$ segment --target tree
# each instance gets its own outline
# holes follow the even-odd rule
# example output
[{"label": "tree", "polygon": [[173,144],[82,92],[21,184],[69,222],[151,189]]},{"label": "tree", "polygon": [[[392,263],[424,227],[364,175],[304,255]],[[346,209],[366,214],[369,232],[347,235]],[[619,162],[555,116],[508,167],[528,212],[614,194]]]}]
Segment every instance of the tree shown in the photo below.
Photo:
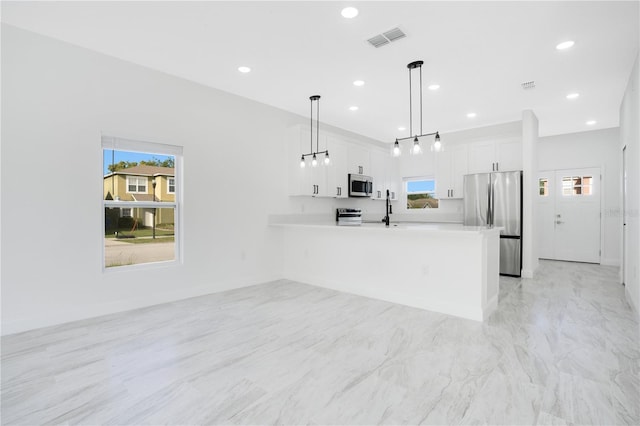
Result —
[{"label": "tree", "polygon": [[110,164],[108,165],[108,169],[110,172],[114,172],[120,170],[136,166],[139,164],[137,162],[121,161],[119,162],[114,164]]},{"label": "tree", "polygon": [[144,160],[140,161],[140,165],[144,165],[162,167],[173,168],[174,166],[174,158],[170,157],[162,161],[155,157],[151,160]]}]

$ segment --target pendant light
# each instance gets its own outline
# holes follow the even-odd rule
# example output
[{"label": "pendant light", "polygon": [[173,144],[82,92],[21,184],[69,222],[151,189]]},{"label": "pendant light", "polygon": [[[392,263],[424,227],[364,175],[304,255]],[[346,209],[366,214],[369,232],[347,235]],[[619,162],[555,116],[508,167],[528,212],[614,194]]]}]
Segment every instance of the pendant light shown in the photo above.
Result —
[{"label": "pendant light", "polygon": [[[430,133],[423,133],[422,120],[422,69],[423,61],[415,61],[408,64],[407,67],[409,70],[409,83],[410,123],[410,136],[403,138],[396,138],[395,142],[392,149],[392,155],[395,157],[399,157],[402,151],[399,142],[404,140],[413,139],[413,144],[410,151],[410,155],[418,155],[422,153],[422,149],[419,138],[427,136],[435,136],[431,147],[431,151],[440,152],[444,150],[438,131]],[[412,120],[413,116],[412,107],[412,73],[415,69],[419,69],[419,80],[420,96],[419,100],[420,108],[420,134],[413,134]]]},{"label": "pendant light", "polygon": [[[312,157],[311,163],[312,167],[316,167],[319,161],[317,156],[324,153],[323,164],[328,166],[330,163],[330,159],[328,150],[323,151],[319,151],[319,103],[320,95],[314,95],[309,98],[311,103],[310,124],[310,152],[306,154],[301,155],[300,163],[300,167],[302,168],[306,167],[305,157],[310,156]],[[316,151],[313,150],[313,105],[316,101]]]}]

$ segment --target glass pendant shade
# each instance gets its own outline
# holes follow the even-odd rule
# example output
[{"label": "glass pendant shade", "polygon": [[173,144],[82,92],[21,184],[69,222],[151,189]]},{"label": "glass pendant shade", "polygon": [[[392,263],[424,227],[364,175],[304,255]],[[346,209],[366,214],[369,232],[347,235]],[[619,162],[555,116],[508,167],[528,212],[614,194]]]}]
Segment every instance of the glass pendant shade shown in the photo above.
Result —
[{"label": "glass pendant shade", "polygon": [[398,139],[396,139],[392,149],[392,155],[395,157],[399,157],[401,154],[401,150]]},{"label": "glass pendant shade", "polygon": [[419,141],[417,137],[415,137],[414,140],[413,145],[411,149],[411,154],[414,155],[418,155],[422,154],[422,149],[421,149]]},{"label": "glass pendant shade", "polygon": [[316,167],[318,163],[317,160],[316,154],[314,153],[312,158],[311,165],[314,167]]},{"label": "glass pendant shade", "polygon": [[444,151],[444,146],[441,141],[440,139],[439,132],[436,132],[435,138],[433,143],[431,146],[431,151],[436,152],[440,152]]},{"label": "glass pendant shade", "polygon": [[303,155],[300,160],[300,166],[301,168],[305,168],[306,165],[305,160]]},{"label": "glass pendant shade", "polygon": [[328,151],[327,151],[325,155],[324,162],[325,165],[329,165],[330,163],[330,159]]}]

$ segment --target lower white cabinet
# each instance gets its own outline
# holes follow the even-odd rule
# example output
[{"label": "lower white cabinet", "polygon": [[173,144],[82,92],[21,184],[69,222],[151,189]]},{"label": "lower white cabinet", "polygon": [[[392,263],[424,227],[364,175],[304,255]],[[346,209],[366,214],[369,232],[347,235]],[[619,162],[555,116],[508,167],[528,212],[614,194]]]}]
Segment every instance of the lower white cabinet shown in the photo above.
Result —
[{"label": "lower white cabinet", "polygon": [[451,146],[446,150],[437,154],[436,183],[436,195],[438,199],[451,199],[463,197],[463,183],[464,175],[468,173],[468,148],[465,144],[458,146]]}]

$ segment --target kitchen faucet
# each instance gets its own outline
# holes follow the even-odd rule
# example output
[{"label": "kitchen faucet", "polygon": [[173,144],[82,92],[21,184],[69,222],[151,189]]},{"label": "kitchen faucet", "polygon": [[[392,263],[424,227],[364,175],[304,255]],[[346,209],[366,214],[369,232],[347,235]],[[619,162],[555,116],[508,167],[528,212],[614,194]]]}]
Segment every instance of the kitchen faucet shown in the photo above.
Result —
[{"label": "kitchen faucet", "polygon": [[392,207],[390,203],[390,192],[387,188],[386,193],[386,212],[385,216],[382,220],[382,222],[384,222],[386,227],[389,227],[389,215],[392,214]]}]

